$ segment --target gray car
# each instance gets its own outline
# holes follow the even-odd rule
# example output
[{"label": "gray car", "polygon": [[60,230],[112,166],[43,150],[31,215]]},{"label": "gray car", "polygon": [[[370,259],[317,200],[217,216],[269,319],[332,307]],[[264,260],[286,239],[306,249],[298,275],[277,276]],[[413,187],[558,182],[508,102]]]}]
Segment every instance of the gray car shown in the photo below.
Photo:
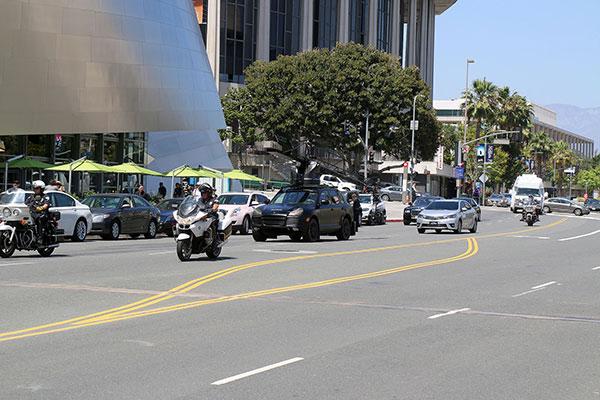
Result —
[{"label": "gray car", "polygon": [[417,229],[419,233],[423,233],[428,229],[433,229],[438,233],[445,229],[460,233],[465,227],[472,233],[476,233],[478,221],[476,210],[466,201],[462,200],[439,200],[433,202],[426,207],[417,217]]},{"label": "gray car", "polygon": [[383,201],[402,201],[402,199],[403,191],[401,186],[387,186],[389,187],[382,188],[380,191],[380,196]]},{"label": "gray car", "polygon": [[557,212],[561,212],[572,213],[578,216],[585,214],[589,214],[591,212],[587,206],[565,198],[550,198],[545,200],[543,210],[544,213]]}]

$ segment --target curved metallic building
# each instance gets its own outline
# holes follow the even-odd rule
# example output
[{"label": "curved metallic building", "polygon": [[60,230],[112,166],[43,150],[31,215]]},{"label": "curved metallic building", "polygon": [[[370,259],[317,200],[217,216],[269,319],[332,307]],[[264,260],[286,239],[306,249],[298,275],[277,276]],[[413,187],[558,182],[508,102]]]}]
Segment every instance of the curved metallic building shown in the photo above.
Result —
[{"label": "curved metallic building", "polygon": [[224,126],[220,103],[200,32],[192,0],[0,0],[0,134],[134,132],[189,130],[213,130]]}]

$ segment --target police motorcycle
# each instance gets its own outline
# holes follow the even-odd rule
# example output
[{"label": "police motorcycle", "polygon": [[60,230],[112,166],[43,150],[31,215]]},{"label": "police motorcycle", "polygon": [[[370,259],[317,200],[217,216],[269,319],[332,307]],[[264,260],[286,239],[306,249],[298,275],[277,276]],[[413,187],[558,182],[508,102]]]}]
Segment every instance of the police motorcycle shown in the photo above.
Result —
[{"label": "police motorcycle", "polygon": [[215,259],[220,256],[222,248],[228,240],[232,232],[232,220],[219,212],[215,212],[205,207],[200,197],[191,195],[185,198],[173,214],[176,224],[177,222],[175,239],[177,244],[177,252],[178,258],[182,261],[188,261],[192,254],[198,254],[205,253],[211,259]]},{"label": "police motorcycle", "polygon": [[58,236],[62,232],[57,227],[57,221],[60,220],[60,213],[47,211],[48,219],[40,234],[30,212],[29,207],[25,203],[27,197],[36,195],[20,190],[10,190],[2,194],[0,233],[0,258],[10,258],[16,250],[36,251],[43,257],[49,257],[59,245]]},{"label": "police motorcycle", "polygon": [[530,197],[529,201],[524,204],[522,214],[522,220],[526,222],[528,226],[533,226],[535,222],[539,222],[539,215],[542,211],[534,199]]}]

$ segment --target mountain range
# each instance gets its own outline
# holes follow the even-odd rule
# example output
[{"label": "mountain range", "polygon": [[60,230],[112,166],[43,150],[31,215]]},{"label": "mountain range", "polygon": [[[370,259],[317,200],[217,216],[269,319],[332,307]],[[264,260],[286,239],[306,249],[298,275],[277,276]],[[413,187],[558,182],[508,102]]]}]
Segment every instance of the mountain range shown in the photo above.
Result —
[{"label": "mountain range", "polygon": [[569,131],[589,138],[595,141],[595,152],[600,148],[600,107],[590,108],[581,108],[576,106],[564,104],[552,104],[544,106],[551,109],[557,113],[557,123],[558,127],[565,129]]}]

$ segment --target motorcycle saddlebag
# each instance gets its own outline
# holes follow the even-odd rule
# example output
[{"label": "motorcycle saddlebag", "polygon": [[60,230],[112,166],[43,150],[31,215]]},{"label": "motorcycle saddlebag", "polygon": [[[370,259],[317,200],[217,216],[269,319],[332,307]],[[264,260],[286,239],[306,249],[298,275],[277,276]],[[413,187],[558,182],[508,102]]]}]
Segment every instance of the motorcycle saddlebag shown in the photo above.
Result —
[{"label": "motorcycle saddlebag", "polygon": [[60,212],[56,211],[53,211],[49,212],[48,216],[50,220],[54,220],[59,221],[61,217],[61,216]]},{"label": "motorcycle saddlebag", "polygon": [[223,236],[221,236],[223,240],[227,239],[232,233],[232,224],[230,223],[225,226],[222,226],[225,224],[220,223],[219,226],[218,233]]}]

